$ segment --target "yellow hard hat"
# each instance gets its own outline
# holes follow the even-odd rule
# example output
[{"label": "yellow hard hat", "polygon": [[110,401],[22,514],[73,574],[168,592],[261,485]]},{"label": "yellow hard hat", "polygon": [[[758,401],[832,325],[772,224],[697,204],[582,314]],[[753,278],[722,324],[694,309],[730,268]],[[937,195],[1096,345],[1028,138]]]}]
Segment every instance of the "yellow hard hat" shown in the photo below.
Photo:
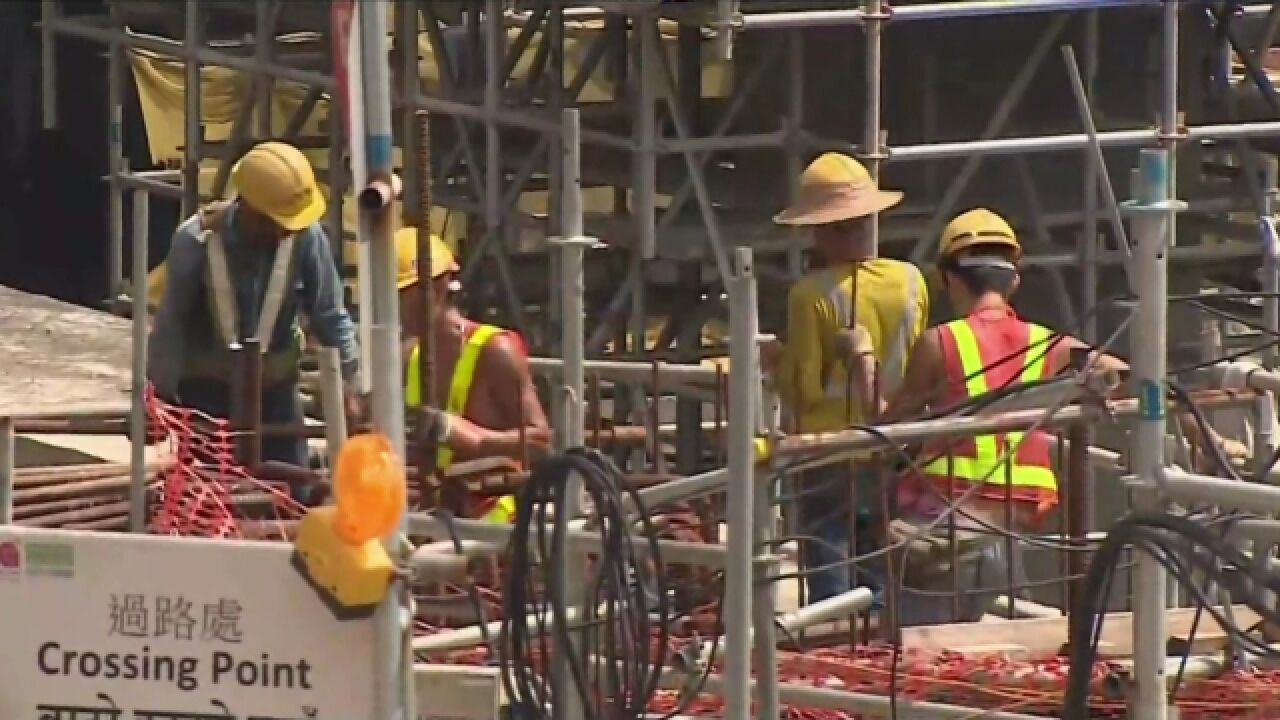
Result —
[{"label": "yellow hard hat", "polygon": [[944,229],[941,235],[939,249],[939,257],[948,257],[973,246],[1002,246],[1012,250],[1014,262],[1021,258],[1022,250],[1013,229],[1005,219],[998,214],[986,208],[976,208],[961,214],[954,218]]},{"label": "yellow hard hat", "polygon": [[326,212],[326,203],[322,193],[317,186],[312,166],[300,150],[288,144],[277,142],[265,142],[255,146],[236,163],[231,172],[231,182],[241,200],[253,209],[267,216],[287,231],[300,231],[318,221]]},{"label": "yellow hard hat", "polygon": [[852,157],[837,153],[825,153],[810,163],[801,176],[799,189],[793,205],[773,218],[777,224],[803,226],[828,224],[875,214],[890,208],[899,203],[904,195],[900,191],[880,189],[862,164]]},{"label": "yellow hard hat", "polygon": [[[418,258],[418,230],[413,227],[404,227],[397,231],[395,235],[397,258],[397,287],[403,289],[417,283],[419,279]],[[459,267],[452,251],[440,236],[433,233],[430,238],[431,248],[431,278],[435,279],[449,272],[457,272]]]}]

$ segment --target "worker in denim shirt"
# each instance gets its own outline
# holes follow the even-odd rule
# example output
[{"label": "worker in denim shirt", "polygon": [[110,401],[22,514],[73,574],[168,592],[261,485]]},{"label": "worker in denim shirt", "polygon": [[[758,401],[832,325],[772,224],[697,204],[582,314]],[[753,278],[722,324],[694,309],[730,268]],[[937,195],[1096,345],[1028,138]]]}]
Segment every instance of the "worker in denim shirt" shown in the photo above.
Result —
[{"label": "worker in denim shirt", "polygon": [[[236,194],[231,201],[210,204],[178,227],[167,258],[167,283],[154,320],[149,343],[149,377],[161,399],[221,418],[230,417],[235,356],[231,348],[250,338],[262,339],[263,361],[262,421],[271,424],[297,423],[303,419],[298,383],[302,338],[297,316],[300,310],[309,317],[309,330],[322,346],[339,348],[349,414],[358,414],[360,403],[354,391],[358,360],[355,328],[342,300],[342,287],[325,234],[318,222],[327,207],[309,162],[299,150],[286,144],[268,141],[253,148],[233,167],[231,178]],[[305,465],[308,459],[304,438],[265,438],[262,459]]]}]

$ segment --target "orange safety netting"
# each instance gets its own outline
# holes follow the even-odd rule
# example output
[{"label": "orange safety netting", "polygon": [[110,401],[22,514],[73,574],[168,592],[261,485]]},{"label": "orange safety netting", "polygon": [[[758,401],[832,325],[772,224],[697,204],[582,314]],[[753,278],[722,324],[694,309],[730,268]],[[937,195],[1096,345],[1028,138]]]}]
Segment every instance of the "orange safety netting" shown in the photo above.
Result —
[{"label": "orange safety netting", "polygon": [[167,442],[174,460],[161,475],[157,495],[151,502],[150,529],[153,533],[195,537],[282,540],[287,539],[288,525],[301,517],[303,507],[290,497],[288,485],[256,479],[235,460],[235,434],[227,420],[212,417],[193,409],[172,405],[156,397],[149,386],[146,393],[149,441]]}]

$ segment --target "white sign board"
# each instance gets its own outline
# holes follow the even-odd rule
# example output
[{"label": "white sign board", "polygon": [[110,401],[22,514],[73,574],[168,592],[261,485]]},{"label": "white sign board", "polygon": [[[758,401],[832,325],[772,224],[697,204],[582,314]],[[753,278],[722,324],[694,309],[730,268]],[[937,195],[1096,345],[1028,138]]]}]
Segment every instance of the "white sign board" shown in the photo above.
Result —
[{"label": "white sign board", "polygon": [[338,622],[291,564],[289,545],[73,532],[0,526],[0,718],[11,720],[362,720],[373,716],[374,628],[372,620]]}]

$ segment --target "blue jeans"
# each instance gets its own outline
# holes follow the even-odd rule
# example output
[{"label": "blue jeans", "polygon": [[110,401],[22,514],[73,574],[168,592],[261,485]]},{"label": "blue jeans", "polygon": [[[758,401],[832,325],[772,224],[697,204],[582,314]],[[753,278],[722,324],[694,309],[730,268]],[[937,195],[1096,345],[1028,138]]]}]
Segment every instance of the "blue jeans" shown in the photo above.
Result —
[{"label": "blue jeans", "polygon": [[[176,403],[184,407],[192,408],[214,417],[226,419],[231,416],[231,399],[232,391],[229,385],[218,381],[199,379],[185,379],[180,382],[177,393]],[[263,424],[297,424],[303,421],[303,411],[296,380],[287,380],[263,388],[261,400],[261,415]],[[277,461],[302,467],[308,467],[307,445],[305,438],[266,436],[262,442],[262,461]]]},{"label": "blue jeans", "polygon": [[877,556],[855,566],[848,564],[851,524],[851,485],[856,481],[859,508],[856,525],[855,552],[859,556],[881,549],[883,528],[880,498],[876,491],[873,472],[851,471],[847,464],[834,464],[805,471],[794,486],[801,495],[798,499],[800,514],[800,534],[814,537],[817,541],[802,539],[800,545],[802,562],[806,570],[832,565],[826,569],[806,573],[807,602],[816,602],[850,591],[857,585],[868,586],[879,594],[882,586],[884,556]]}]

